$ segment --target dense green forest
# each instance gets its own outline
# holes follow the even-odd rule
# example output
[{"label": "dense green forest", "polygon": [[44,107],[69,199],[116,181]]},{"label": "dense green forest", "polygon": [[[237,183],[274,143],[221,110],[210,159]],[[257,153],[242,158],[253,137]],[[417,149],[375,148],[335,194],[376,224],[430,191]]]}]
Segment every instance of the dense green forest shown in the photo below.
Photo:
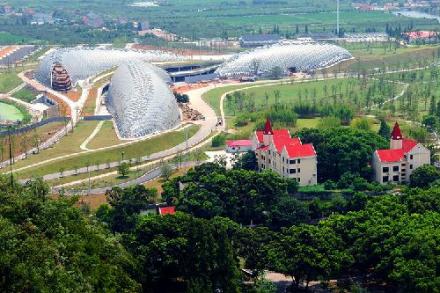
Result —
[{"label": "dense green forest", "polygon": [[[346,164],[338,167],[343,174],[335,178],[334,174],[320,174],[326,178],[325,191],[299,189],[296,181],[282,178],[271,172],[258,173],[252,170],[251,158],[247,156],[243,158],[248,164],[238,161],[232,170],[226,170],[222,161],[197,166],[186,174],[166,182],[162,196],[167,202],[177,206],[177,215],[161,216],[147,212],[157,197],[157,190],[138,186],[125,189],[114,188],[106,194],[109,203],[93,211],[73,197],[50,198],[48,186],[39,178],[22,185],[5,176],[0,177],[0,280],[0,291],[5,292],[105,292],[275,292],[274,286],[258,277],[265,270],[272,270],[292,277],[292,290],[306,290],[309,286],[324,288],[335,286],[342,290],[355,291],[364,289],[415,292],[434,292],[440,285],[438,277],[440,234],[440,172],[431,165],[418,169],[411,178],[412,187],[392,191],[368,182],[368,172],[355,173],[366,168],[367,160],[358,149],[344,150],[346,157],[334,158],[334,162],[342,161]],[[374,133],[358,130],[336,130],[341,138],[367,148],[371,142],[361,136]],[[319,142],[329,130],[303,132],[304,139],[313,140],[323,152],[341,143],[336,140],[326,145],[319,146]],[[244,282],[242,268],[252,270],[257,282]],[[382,138],[376,137],[377,144],[382,144]],[[318,164],[334,164],[329,161]]]}]

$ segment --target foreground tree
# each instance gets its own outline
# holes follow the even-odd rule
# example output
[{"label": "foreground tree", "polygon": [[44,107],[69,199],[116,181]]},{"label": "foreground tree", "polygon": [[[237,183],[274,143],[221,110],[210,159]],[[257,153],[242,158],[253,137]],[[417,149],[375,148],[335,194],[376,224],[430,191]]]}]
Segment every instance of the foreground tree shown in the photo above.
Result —
[{"label": "foreground tree", "polygon": [[303,285],[307,288],[311,280],[323,279],[327,279],[334,273],[338,272],[341,266],[350,260],[349,256],[343,249],[343,241],[329,228],[306,225],[300,226],[291,228],[285,232],[280,241],[274,241],[266,246],[269,268],[293,277],[293,285],[297,288]]},{"label": "foreground tree", "polygon": [[348,172],[354,174],[359,174],[367,180],[371,173],[369,166],[374,150],[388,147],[388,143],[384,138],[373,132],[350,128],[340,128],[320,129],[303,129],[298,134],[304,143],[313,143],[318,155],[318,180],[321,182],[328,180],[338,181],[343,174]]},{"label": "foreground tree", "polygon": [[139,260],[142,274],[142,285],[146,288],[160,289],[161,292],[173,292],[179,287],[181,291],[190,292],[240,292],[240,279],[237,261],[228,234],[228,220],[218,218],[210,221],[194,218],[188,215],[178,213],[173,216],[147,216],[142,219],[134,235],[133,252]]},{"label": "foreground tree", "polygon": [[423,187],[421,188],[427,187],[435,181],[439,179],[440,179],[440,170],[439,170],[435,167],[431,165],[425,165],[418,168],[411,174],[410,179],[410,185],[413,187]]},{"label": "foreground tree", "polygon": [[[178,210],[190,213],[195,216],[209,219],[218,216],[227,217],[244,225],[284,222],[289,219],[293,220],[290,225],[295,224],[303,211],[294,212],[290,209],[288,210],[294,214],[290,217],[280,218],[276,220],[271,218],[277,217],[278,204],[282,198],[290,197],[292,202],[297,200],[291,197],[297,191],[298,183],[293,180],[283,178],[276,174],[269,171],[261,173],[239,169],[227,170],[223,165],[212,163],[206,163],[191,170],[184,176],[175,178],[164,185],[164,192],[163,196],[167,201],[176,203]],[[303,208],[300,204],[295,204],[294,207]]]},{"label": "foreground tree", "polygon": [[63,291],[80,292],[103,291],[132,292],[139,291],[140,287],[129,274],[134,268],[134,260],[128,252],[121,246],[116,238],[74,206],[76,199],[64,199],[54,200],[47,198],[47,186],[40,180],[31,181],[22,188],[17,182],[13,190],[8,187],[7,180],[0,176],[0,256],[0,292],[58,292]]}]

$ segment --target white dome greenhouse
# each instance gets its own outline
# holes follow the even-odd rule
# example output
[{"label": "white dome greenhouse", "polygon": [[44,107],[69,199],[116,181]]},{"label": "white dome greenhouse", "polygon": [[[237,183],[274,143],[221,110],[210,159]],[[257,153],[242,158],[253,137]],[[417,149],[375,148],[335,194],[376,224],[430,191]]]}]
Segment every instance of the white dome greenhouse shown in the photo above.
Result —
[{"label": "white dome greenhouse", "polygon": [[304,72],[328,67],[339,63],[339,62],[353,58],[351,54],[345,49],[332,44],[322,43],[308,43],[286,42],[268,46],[262,47],[236,54],[218,68],[216,72],[219,76],[226,78],[230,78],[242,76],[261,76],[266,77],[270,76],[276,67],[280,68],[282,74],[287,74],[290,72]]},{"label": "white dome greenhouse", "polygon": [[120,136],[124,138],[137,138],[146,136],[154,133],[171,129],[177,126],[180,122],[180,114],[176,100],[168,85],[169,77],[163,70],[153,65],[140,61],[131,61],[120,66],[116,71],[111,80],[107,104],[109,109],[115,120]]},{"label": "white dome greenhouse", "polygon": [[45,56],[41,62],[36,72],[36,79],[47,86],[51,86],[51,78],[52,70],[55,64],[60,64],[66,70],[74,86],[80,80],[84,80],[99,74],[116,66],[118,66],[128,61],[139,60],[150,62],[154,62],[175,61],[183,59],[175,54],[161,51],[148,51],[144,52],[131,50],[103,49],[95,48],[62,48],[54,51]]}]

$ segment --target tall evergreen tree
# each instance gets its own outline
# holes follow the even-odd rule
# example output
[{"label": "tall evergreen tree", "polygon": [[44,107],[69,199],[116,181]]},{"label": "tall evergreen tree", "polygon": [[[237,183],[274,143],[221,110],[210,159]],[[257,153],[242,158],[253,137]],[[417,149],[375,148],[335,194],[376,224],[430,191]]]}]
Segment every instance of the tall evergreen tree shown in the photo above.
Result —
[{"label": "tall evergreen tree", "polygon": [[381,119],[380,122],[380,127],[378,133],[381,136],[386,139],[388,139],[390,136],[390,132],[391,134],[390,128],[384,119]]}]

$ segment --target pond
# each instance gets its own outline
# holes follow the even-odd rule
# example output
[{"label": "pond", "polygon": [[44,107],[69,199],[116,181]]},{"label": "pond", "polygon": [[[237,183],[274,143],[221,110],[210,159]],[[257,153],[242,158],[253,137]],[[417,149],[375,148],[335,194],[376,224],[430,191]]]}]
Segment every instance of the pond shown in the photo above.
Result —
[{"label": "pond", "polygon": [[19,121],[23,120],[24,117],[22,113],[18,108],[13,105],[8,104],[0,102],[0,121],[15,121],[19,120]]}]

